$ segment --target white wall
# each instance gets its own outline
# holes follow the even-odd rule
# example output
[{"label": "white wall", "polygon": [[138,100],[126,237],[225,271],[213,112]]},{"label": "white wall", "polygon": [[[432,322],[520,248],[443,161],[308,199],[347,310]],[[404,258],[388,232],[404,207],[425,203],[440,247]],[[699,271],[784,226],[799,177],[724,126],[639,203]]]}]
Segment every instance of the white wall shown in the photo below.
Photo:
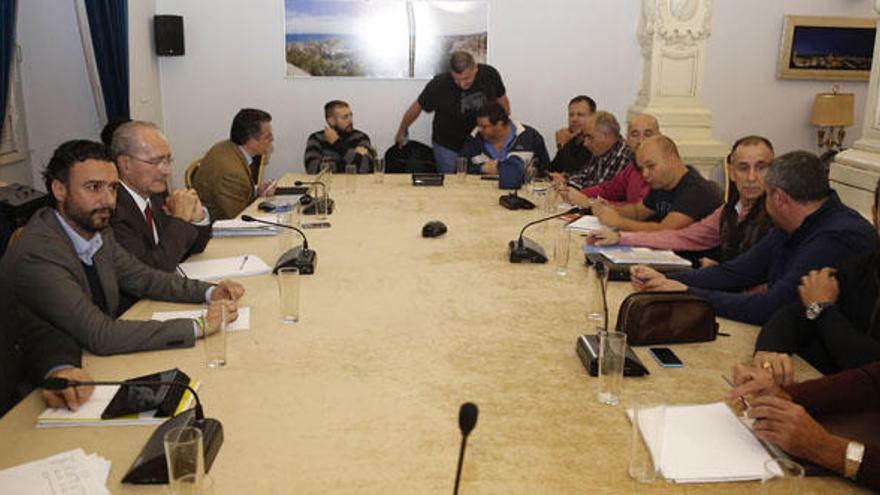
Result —
[{"label": "white wall", "polygon": [[850,146],[860,135],[868,88],[866,82],[780,80],[776,78],[777,57],[785,15],[809,15],[877,17],[870,1],[861,0],[720,0],[713,3],[712,35],[707,46],[704,100],[714,116],[716,138],[729,143],[746,134],[761,134],[773,140],[777,154],[795,149],[804,149],[816,152],[816,129],[808,123],[815,93],[831,90],[834,84],[839,84],[842,92],[855,93],[855,125],[849,128],[846,143]]},{"label": "white wall", "polygon": [[21,65],[28,139],[32,152],[30,159],[35,186],[43,189],[40,175],[56,147],[64,141],[78,138],[97,139],[100,131],[93,95],[86,71],[73,1],[43,0],[28,0],[18,2],[17,35],[23,57]]},{"label": "white wall", "polygon": [[129,48],[130,58],[129,69],[130,91],[130,114],[132,119],[154,122],[161,127],[163,123],[163,108],[161,94],[158,57],[148,55],[154,52],[152,19],[155,14],[156,0],[137,0],[128,2],[129,16]]}]

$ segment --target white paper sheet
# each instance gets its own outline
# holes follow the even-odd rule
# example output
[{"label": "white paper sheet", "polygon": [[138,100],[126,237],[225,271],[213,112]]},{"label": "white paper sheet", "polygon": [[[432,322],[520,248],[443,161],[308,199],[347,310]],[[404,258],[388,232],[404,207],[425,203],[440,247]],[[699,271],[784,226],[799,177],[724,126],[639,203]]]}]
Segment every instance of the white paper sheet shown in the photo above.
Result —
[{"label": "white paper sheet", "polygon": [[4,493],[23,495],[59,495],[63,494],[94,495],[109,495],[106,485],[111,462],[94,454],[88,456],[81,448],[58,454],[39,460],[23,464],[0,471],[0,489]]}]

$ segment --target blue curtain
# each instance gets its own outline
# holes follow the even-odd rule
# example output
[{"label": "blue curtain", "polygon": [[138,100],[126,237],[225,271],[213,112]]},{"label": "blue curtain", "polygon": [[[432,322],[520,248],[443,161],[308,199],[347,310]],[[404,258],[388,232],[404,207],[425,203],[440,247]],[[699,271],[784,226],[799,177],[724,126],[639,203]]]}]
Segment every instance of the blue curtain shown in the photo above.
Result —
[{"label": "blue curtain", "polygon": [[0,0],[0,130],[5,122],[6,112],[8,101],[11,69],[14,55],[16,15],[17,0]]},{"label": "blue curtain", "polygon": [[128,0],[86,0],[85,2],[96,63],[102,89],[108,121],[130,117],[129,98],[128,15]]}]

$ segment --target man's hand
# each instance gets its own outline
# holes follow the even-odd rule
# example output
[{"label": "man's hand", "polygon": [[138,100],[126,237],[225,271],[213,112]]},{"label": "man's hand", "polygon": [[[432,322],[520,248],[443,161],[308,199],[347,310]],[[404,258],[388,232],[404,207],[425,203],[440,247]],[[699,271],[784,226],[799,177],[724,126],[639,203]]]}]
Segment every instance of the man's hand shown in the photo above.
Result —
[{"label": "man's hand", "polygon": [[369,149],[363,146],[359,146],[355,147],[355,153],[364,156],[368,155],[370,153]]},{"label": "man's hand", "polygon": [[492,160],[485,163],[481,166],[481,173],[488,175],[498,175],[498,160]]},{"label": "man's hand", "polygon": [[226,324],[237,320],[237,306],[234,300],[226,300],[214,300],[208,306],[206,317],[205,337],[216,333],[220,328],[222,320],[222,312],[225,307]]},{"label": "man's hand", "polygon": [[549,172],[548,174],[553,184],[557,189],[561,189],[567,186],[567,179],[565,175],[561,173],[557,172]]},{"label": "man's hand", "polygon": [[753,360],[755,367],[765,370],[771,374],[776,384],[784,386],[795,382],[795,375],[791,358],[789,354],[763,351],[759,351],[755,353]]},{"label": "man's hand", "polygon": [[644,265],[634,265],[630,270],[632,286],[637,292],[654,291],[687,291],[688,287],[684,284],[680,282],[666,278],[663,274],[651,268]]},{"label": "man's hand", "polygon": [[193,196],[194,191],[191,192],[183,189],[178,189],[169,194],[166,199],[164,207],[166,214],[186,222],[191,222],[194,208],[194,203],[199,200],[197,195]]},{"label": "man's hand", "polygon": [[258,188],[258,195],[262,197],[269,197],[274,196],[278,183],[277,179],[272,181],[263,181]]},{"label": "man's hand", "polygon": [[240,284],[236,282],[228,280],[221,280],[215,287],[211,294],[211,301],[229,300],[236,301],[244,295],[245,291],[244,287]]},{"label": "man's hand", "polygon": [[188,191],[190,191],[193,198],[193,202],[191,216],[191,222],[195,223],[199,223],[205,220],[206,215],[206,211],[201,202],[196,191],[192,189]]},{"label": "man's hand", "polygon": [[836,455],[827,456],[829,450],[839,450],[839,460],[833,462],[842,467],[846,446],[846,441],[832,435],[806,412],[804,408],[788,399],[776,396],[764,395],[753,399],[747,416],[755,419],[753,430],[759,438],[777,445],[787,452],[797,457],[808,459],[827,466],[825,459],[837,457]]},{"label": "man's hand", "polygon": [[839,287],[838,282],[835,276],[836,270],[832,268],[826,267],[819,270],[812,270],[806,275],[801,278],[801,284],[798,289],[801,301],[804,307],[806,307],[813,303],[835,303],[839,295]]},{"label": "man's hand", "polygon": [[406,130],[399,130],[396,134],[394,139],[397,146],[402,148],[406,143],[407,139]]},{"label": "man's hand", "polygon": [[791,399],[776,382],[771,372],[762,368],[741,364],[737,364],[733,369],[734,388],[727,394],[726,398],[730,400],[735,400],[741,398],[745,398],[749,400],[756,397],[768,396],[779,397],[785,399]]},{"label": "man's hand", "polygon": [[619,228],[623,223],[624,217],[620,215],[620,214],[614,206],[597,204],[592,207],[593,214],[599,219],[602,224],[612,228]]},{"label": "man's hand", "polygon": [[329,126],[325,126],[324,133],[324,137],[328,144],[333,145],[339,138],[339,134],[335,129],[328,125]]},{"label": "man's hand", "polygon": [[[75,411],[90,398],[94,390],[94,386],[80,386],[76,387],[69,387],[62,390],[42,390],[42,396],[45,403],[50,407],[56,408],[65,407],[73,411]],[[85,371],[79,368],[62,368],[51,373],[47,377],[56,378],[61,378],[78,381],[93,381],[92,377],[88,375]]]},{"label": "man's hand", "polygon": [[620,235],[618,232],[608,229],[601,229],[589,233],[587,237],[587,243],[590,244],[600,246],[609,246],[618,244],[620,240]]},{"label": "man's hand", "polygon": [[556,131],[556,142],[558,147],[561,147],[570,141],[575,135],[568,127],[563,127]]},{"label": "man's hand", "polygon": [[713,259],[707,257],[703,257],[698,260],[700,261],[699,262],[700,268],[705,268],[719,265],[719,262]]},{"label": "man's hand", "polygon": [[562,199],[567,203],[583,207],[588,207],[591,202],[590,198],[582,193],[576,188],[569,186],[564,186],[559,188],[559,192]]}]

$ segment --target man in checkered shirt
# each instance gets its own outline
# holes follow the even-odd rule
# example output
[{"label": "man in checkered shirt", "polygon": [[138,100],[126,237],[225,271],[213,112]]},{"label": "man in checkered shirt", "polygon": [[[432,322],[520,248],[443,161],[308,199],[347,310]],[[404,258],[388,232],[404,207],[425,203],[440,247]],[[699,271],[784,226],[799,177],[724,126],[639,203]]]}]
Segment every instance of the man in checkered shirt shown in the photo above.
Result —
[{"label": "man in checkered shirt", "polygon": [[[573,174],[568,178],[568,184],[579,189],[593,186],[611,179],[629,163],[634,161],[634,157],[620,133],[620,126],[616,118],[610,112],[600,111],[591,115],[584,126],[584,144],[593,155],[580,171]],[[563,177],[553,174],[555,182],[561,182]]]}]

